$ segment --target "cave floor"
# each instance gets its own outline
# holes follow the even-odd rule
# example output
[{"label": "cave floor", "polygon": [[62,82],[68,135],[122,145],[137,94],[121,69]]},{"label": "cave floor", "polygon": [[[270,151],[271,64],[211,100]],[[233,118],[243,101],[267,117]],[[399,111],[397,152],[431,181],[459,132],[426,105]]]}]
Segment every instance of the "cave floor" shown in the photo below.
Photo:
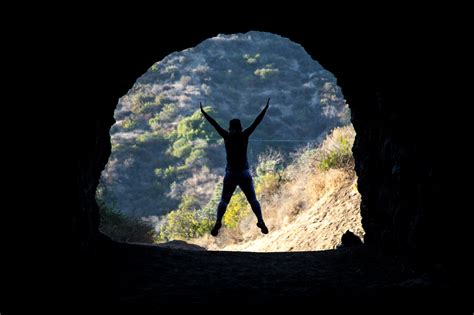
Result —
[{"label": "cave floor", "polygon": [[462,302],[459,294],[442,275],[418,274],[407,266],[401,258],[374,254],[367,247],[363,246],[323,251],[270,253],[202,251],[183,250],[141,245],[112,243],[97,247],[91,271],[83,280],[89,284],[93,281],[96,303],[120,307],[147,308],[165,304],[173,305],[196,304],[277,304],[308,303],[322,305],[336,305],[343,308],[377,303],[399,307],[406,305],[437,305],[444,306]]}]

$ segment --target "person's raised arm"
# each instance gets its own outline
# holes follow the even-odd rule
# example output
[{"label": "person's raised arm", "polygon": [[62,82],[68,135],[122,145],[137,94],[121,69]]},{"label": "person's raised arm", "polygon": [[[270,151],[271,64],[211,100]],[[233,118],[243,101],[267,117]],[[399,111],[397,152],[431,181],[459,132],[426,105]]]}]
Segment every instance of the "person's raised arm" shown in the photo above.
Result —
[{"label": "person's raised arm", "polygon": [[204,116],[209,122],[223,138],[228,135],[228,132],[219,125],[210,115],[205,112],[202,106],[201,101],[200,103],[200,107],[201,111]]},{"label": "person's raised arm", "polygon": [[253,133],[256,128],[260,123],[265,115],[266,112],[269,106],[269,104],[270,98],[268,98],[266,105],[259,115],[256,118],[252,124],[242,132],[249,136]]}]

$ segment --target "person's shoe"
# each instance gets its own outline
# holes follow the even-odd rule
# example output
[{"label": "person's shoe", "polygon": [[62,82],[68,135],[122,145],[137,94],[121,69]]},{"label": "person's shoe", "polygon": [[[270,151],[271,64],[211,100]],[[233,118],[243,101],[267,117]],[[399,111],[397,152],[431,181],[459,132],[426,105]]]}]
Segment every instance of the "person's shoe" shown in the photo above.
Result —
[{"label": "person's shoe", "polygon": [[222,224],[219,222],[218,224],[216,221],[216,223],[212,229],[211,231],[211,235],[215,237],[217,236],[220,228],[221,228]]},{"label": "person's shoe", "polygon": [[264,234],[268,234],[269,231],[267,227],[264,222],[259,222],[257,223],[257,227],[259,227],[260,228],[262,233]]}]

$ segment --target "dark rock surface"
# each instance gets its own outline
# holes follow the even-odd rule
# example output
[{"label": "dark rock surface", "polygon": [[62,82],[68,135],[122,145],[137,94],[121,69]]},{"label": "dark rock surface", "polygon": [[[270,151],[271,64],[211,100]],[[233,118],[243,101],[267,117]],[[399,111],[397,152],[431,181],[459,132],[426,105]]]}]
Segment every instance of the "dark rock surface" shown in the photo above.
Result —
[{"label": "dark rock surface", "polygon": [[345,247],[349,247],[354,246],[361,245],[363,244],[360,238],[352,232],[348,230],[342,235],[341,240],[341,246]]}]

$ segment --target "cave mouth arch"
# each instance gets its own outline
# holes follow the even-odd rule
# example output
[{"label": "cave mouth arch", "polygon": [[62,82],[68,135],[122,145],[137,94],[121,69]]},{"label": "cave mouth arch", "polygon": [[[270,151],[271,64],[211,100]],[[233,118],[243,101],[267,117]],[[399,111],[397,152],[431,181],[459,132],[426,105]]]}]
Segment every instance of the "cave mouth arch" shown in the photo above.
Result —
[{"label": "cave mouth arch", "polygon": [[[132,89],[121,99],[115,113],[116,123],[111,127],[112,154],[103,174],[98,190],[100,195],[116,189],[121,200],[121,209],[126,203],[132,203],[130,208],[134,210],[147,208],[147,206],[133,204],[137,199],[137,195],[146,195],[142,199],[148,199],[150,205],[161,203],[170,192],[159,194],[155,191],[146,193],[150,188],[155,189],[158,183],[163,183],[165,178],[175,177],[164,185],[166,189],[170,188],[170,183],[175,183],[179,175],[173,173],[187,170],[183,168],[194,162],[188,160],[199,153],[193,150],[183,157],[183,152],[203,138],[188,141],[189,133],[196,130],[184,132],[183,137],[170,140],[170,133],[180,133],[180,128],[185,129],[188,125],[177,122],[178,127],[174,129],[176,122],[176,109],[189,107],[191,101],[195,103],[199,100],[210,103],[233,104],[257,103],[259,99],[244,99],[243,95],[256,94],[261,98],[261,92],[245,91],[239,94],[231,84],[235,84],[247,79],[244,85],[257,87],[262,91],[273,90],[272,99],[277,99],[277,104],[274,108],[274,114],[282,115],[282,105],[290,99],[298,105],[305,102],[320,107],[298,112],[300,121],[312,117],[316,114],[325,115],[328,121],[323,121],[324,127],[314,131],[307,126],[316,125],[310,118],[302,129],[306,131],[306,135],[311,134],[319,143],[330,130],[349,121],[348,108],[333,75],[327,71],[302,50],[306,54],[303,58],[309,58],[315,65],[308,65],[307,59],[301,61],[296,58],[281,61],[283,53],[281,52],[272,58],[267,56],[268,47],[259,47],[255,48],[243,47],[233,56],[216,52],[219,42],[251,41],[253,36],[259,42],[266,33],[258,32],[251,32],[244,34],[219,35],[204,42],[193,48],[171,54],[155,64],[139,78]],[[313,72],[307,78],[295,77],[303,88],[275,86],[269,87],[261,83],[270,81],[273,76],[279,76],[278,82],[290,81],[286,76],[292,75],[296,72],[307,73],[311,66]],[[147,167],[148,172],[146,176],[136,168],[136,160],[152,161],[154,156],[163,156],[167,154],[176,158],[167,164]],[[211,179],[211,186],[216,186],[216,170],[202,174],[202,164],[200,172],[193,168],[190,173],[207,180]],[[292,134],[290,130],[285,130],[280,135],[273,133],[270,138],[280,137],[282,141],[300,141],[301,134]],[[113,177],[125,173],[124,179],[133,181],[127,189],[118,185],[104,185],[105,182],[113,183]],[[203,48],[211,52],[202,60],[202,50],[194,54],[200,57],[191,58],[189,52],[208,42],[209,46]],[[190,124],[196,123],[196,111],[187,109],[182,112],[184,119],[192,120]],[[122,220],[114,213],[102,213],[103,220]],[[169,211],[189,201],[182,198],[173,204],[167,206]],[[275,91],[291,92],[289,97],[274,97]],[[160,220],[151,211],[147,216],[155,225]],[[274,123],[268,130],[277,130],[286,123],[283,118],[279,125]],[[296,54],[294,46],[298,46],[287,39],[271,34],[293,44],[288,54]],[[166,141],[165,147],[159,153],[151,149]],[[216,146],[206,146],[213,157],[217,156]],[[223,97],[224,93],[218,89],[226,90],[228,98],[230,90],[236,94],[227,99]],[[249,69],[242,70],[235,66],[236,61],[232,57]],[[99,204],[102,210],[107,201],[101,195]],[[117,201],[109,198],[107,207],[111,207]],[[134,219],[135,225],[138,230],[144,226]],[[295,101],[299,93],[304,94],[303,100]],[[291,115],[295,116],[300,106],[295,106]],[[341,230],[335,238],[339,240],[345,230]],[[175,194],[183,196],[183,191],[177,188]],[[221,164],[226,163],[221,156],[216,164]],[[143,213],[139,214],[121,211],[136,216],[144,216]],[[149,196],[158,196],[162,200],[154,200]],[[223,84],[224,88],[217,86],[213,81]],[[183,148],[182,143],[187,141],[188,148]],[[197,89],[199,93],[197,97],[192,97]],[[138,153],[124,152],[124,148]],[[143,242],[147,239],[135,239],[134,241]],[[202,208],[206,205],[201,202],[198,206]],[[291,139],[284,139],[284,135],[289,135]],[[111,227],[116,230],[127,227]],[[262,138],[263,134],[257,134],[257,138]],[[291,205],[296,209],[302,205]],[[120,177],[116,182],[124,182]],[[144,180],[147,176],[154,179]],[[217,90],[217,96],[211,94]],[[209,193],[204,198],[210,199]],[[186,162],[176,161],[180,158]],[[188,176],[187,180],[196,178]],[[226,57],[226,62],[220,61]],[[120,170],[114,172],[114,167]],[[361,201],[355,198],[357,204]],[[238,70],[243,73],[235,74]],[[235,109],[231,109],[227,116]],[[170,90],[176,93],[171,95]],[[274,60],[282,62],[277,64]],[[350,183],[354,185],[355,179]],[[250,108],[238,108],[246,110]],[[286,146],[289,142],[283,142]],[[219,167],[213,166],[219,171]],[[184,194],[187,198],[190,194]],[[231,79],[226,78],[229,74]],[[293,212],[300,210],[289,210]],[[255,109],[252,114],[256,114]]]},{"label": "cave mouth arch", "polygon": [[[385,31],[383,37],[364,31],[355,23],[336,36],[333,28],[317,27],[318,19],[308,19],[281,32],[276,28],[266,28],[301,43],[311,55],[335,75],[351,108],[351,121],[357,133],[353,150],[359,190],[362,196],[361,207],[362,222],[365,231],[363,251],[376,244],[376,254],[386,249],[407,251],[419,261],[438,267],[438,262],[447,263],[463,279],[469,270],[466,257],[467,239],[462,224],[468,222],[453,214],[462,207],[457,207],[458,186],[454,180],[445,181],[444,175],[453,173],[449,161],[458,160],[451,150],[439,150],[441,143],[448,143],[451,134],[446,132],[446,98],[440,98],[439,92],[446,96],[446,80],[439,80],[441,74],[451,74],[447,67],[433,67],[432,59],[446,60],[445,50],[439,50],[443,35],[420,38],[425,32],[402,31],[396,37]],[[95,198],[96,189],[100,175],[110,155],[110,130],[117,101],[146,69],[158,59],[164,58],[168,53],[194,46],[200,41],[215,35],[198,27],[170,32],[168,26],[147,28],[157,40],[147,42],[147,49],[137,49],[137,45],[123,45],[126,32],[116,32],[116,24],[112,24],[115,32],[90,32],[86,43],[92,40],[94,45],[86,59],[79,58],[82,76],[80,84],[74,88],[80,97],[81,120],[77,127],[81,136],[77,148],[77,207],[73,208],[72,235],[76,253],[87,260],[77,259],[87,290],[80,290],[80,297],[96,283],[90,281],[104,278],[97,272],[91,274],[99,264],[108,269],[120,261],[124,262],[144,247],[118,244],[105,239],[99,231],[99,214]],[[159,259],[173,252],[182,254],[184,260],[197,255],[173,251],[162,251],[155,248],[140,256]],[[434,298],[429,294],[430,301],[447,301],[444,288],[442,293]],[[304,276],[308,264],[306,260],[300,269],[291,269]],[[123,275],[123,269],[118,269],[113,278],[132,279]],[[131,267],[135,270],[156,270],[156,265],[149,269],[139,265]],[[107,263],[101,264],[95,259],[98,254],[105,256]],[[120,254],[112,255],[111,249],[120,246]],[[312,287],[320,282],[302,280]],[[102,300],[104,290],[98,290],[98,297]],[[208,283],[208,274],[200,272]],[[366,301],[373,301],[374,297],[371,293]],[[286,286],[278,282],[278,286],[286,290]],[[243,30],[233,27],[232,33]],[[150,254],[156,250],[164,255]],[[345,251],[330,251],[336,255]],[[94,258],[92,268],[88,262]],[[283,296],[275,293],[271,298]],[[460,57],[452,55],[452,61]],[[158,271],[156,279],[162,278]],[[452,120],[450,126],[458,124]],[[328,287],[335,287],[332,281]],[[207,295],[208,291],[198,290]],[[175,267],[173,260],[169,266]]]}]

